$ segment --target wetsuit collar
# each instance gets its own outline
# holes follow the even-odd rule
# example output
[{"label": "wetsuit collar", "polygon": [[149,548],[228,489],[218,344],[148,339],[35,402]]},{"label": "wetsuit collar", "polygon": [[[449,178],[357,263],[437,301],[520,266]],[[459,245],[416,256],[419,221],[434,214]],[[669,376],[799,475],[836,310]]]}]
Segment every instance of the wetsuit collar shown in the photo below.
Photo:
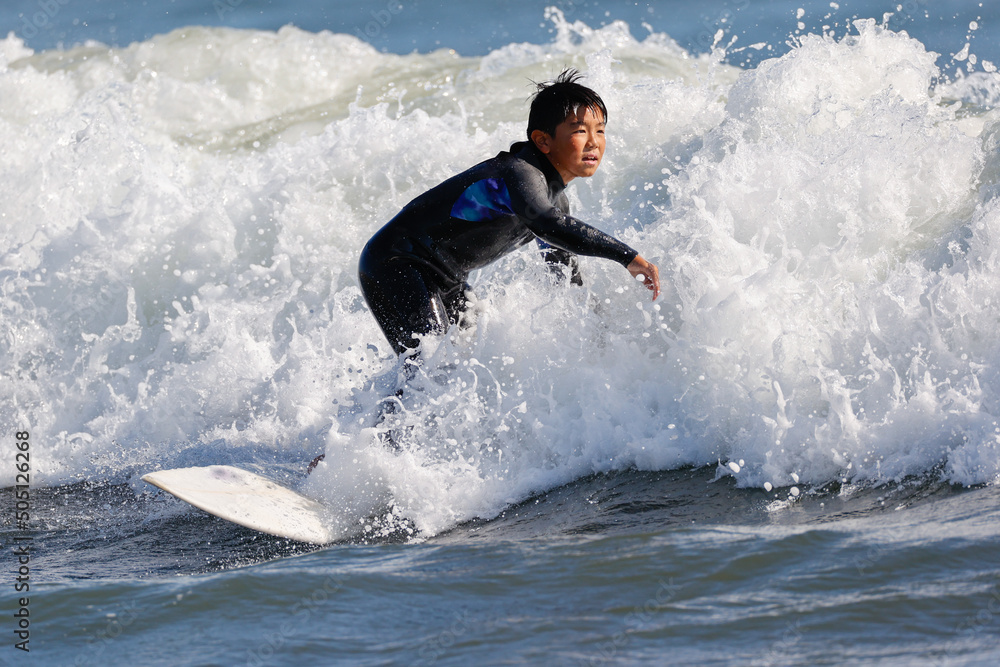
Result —
[{"label": "wetsuit collar", "polygon": [[527,141],[522,141],[511,144],[510,153],[525,160],[542,171],[549,185],[554,191],[554,193],[558,193],[565,189],[566,185],[558,171],[546,156],[537,147],[533,142]]}]

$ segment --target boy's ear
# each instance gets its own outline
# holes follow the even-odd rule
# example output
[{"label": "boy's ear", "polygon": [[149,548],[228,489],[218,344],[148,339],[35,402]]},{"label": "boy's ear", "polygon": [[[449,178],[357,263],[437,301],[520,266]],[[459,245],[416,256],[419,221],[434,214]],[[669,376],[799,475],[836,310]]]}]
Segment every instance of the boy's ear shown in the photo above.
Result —
[{"label": "boy's ear", "polygon": [[541,130],[536,129],[531,133],[530,137],[532,141],[543,154],[547,154],[550,152],[551,148],[552,137],[547,133]]}]

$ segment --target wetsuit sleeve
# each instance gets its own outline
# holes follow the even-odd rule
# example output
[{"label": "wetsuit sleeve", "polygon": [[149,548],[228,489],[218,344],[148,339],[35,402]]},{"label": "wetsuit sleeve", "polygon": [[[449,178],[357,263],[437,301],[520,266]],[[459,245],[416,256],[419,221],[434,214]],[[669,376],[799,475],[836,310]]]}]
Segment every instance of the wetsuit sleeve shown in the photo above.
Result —
[{"label": "wetsuit sleeve", "polygon": [[515,169],[511,178],[506,179],[513,210],[529,229],[539,238],[555,248],[575,254],[598,257],[613,260],[627,267],[639,253],[612,236],[565,213],[550,201],[546,182],[539,172],[527,169]]}]

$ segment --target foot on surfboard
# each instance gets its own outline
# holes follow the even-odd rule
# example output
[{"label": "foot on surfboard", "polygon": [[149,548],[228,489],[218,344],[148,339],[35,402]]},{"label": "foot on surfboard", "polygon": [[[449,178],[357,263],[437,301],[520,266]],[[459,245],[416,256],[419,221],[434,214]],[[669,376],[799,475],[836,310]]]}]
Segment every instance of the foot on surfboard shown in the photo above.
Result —
[{"label": "foot on surfboard", "polygon": [[311,461],[307,468],[307,474],[311,474],[312,471],[316,468],[319,463],[325,459],[325,454],[320,454]]},{"label": "foot on surfboard", "polygon": [[[375,419],[375,427],[382,426],[388,415],[396,414],[398,410],[398,402],[390,400],[384,400],[378,409]],[[376,436],[382,445],[393,451],[400,451],[400,447],[396,440],[393,427],[386,430],[379,430]],[[307,468],[307,474],[309,474],[317,467],[319,463],[325,459],[325,454],[320,454],[310,462]],[[403,394],[403,390],[399,389],[393,394],[397,398],[402,398]]]},{"label": "foot on surfboard", "polygon": [[[400,451],[400,447],[396,442],[391,431],[379,431],[376,436],[383,446],[393,451]],[[311,461],[307,467],[307,475],[312,473],[321,461],[325,460],[325,454],[320,454]]]}]

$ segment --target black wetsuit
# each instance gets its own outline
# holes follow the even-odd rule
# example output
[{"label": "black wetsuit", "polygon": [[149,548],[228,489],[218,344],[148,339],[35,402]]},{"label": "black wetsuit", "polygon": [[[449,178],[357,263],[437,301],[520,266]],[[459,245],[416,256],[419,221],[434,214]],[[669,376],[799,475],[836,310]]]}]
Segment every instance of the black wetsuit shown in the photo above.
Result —
[{"label": "black wetsuit", "polygon": [[557,170],[533,144],[520,141],[508,150],[451,178],[411,201],[368,242],[360,257],[359,274],[362,290],[373,314],[398,355],[416,347],[415,335],[445,332],[450,324],[457,323],[466,307],[467,278],[470,272],[494,261],[534,239],[538,241],[547,262],[566,266],[572,271],[574,282],[580,282],[574,254],[607,258],[628,266],[638,253],[615,238],[570,216],[565,186]]}]

